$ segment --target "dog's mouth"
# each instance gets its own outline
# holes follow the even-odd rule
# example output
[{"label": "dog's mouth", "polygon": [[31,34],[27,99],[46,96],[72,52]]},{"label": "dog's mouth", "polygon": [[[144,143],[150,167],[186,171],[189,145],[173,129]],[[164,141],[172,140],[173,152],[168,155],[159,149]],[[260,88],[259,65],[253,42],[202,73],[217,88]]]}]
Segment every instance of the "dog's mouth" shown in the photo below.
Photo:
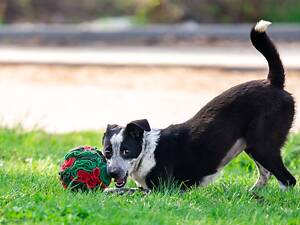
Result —
[{"label": "dog's mouth", "polygon": [[128,174],[128,172],[124,178],[119,178],[115,179],[115,184],[116,188],[120,188],[124,187],[127,181]]}]

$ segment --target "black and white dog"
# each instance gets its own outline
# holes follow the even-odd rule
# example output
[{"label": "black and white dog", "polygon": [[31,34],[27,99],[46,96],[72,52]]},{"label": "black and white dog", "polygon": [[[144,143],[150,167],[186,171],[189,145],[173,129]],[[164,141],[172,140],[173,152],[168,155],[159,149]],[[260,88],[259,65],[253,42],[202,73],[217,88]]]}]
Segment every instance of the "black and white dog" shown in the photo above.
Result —
[{"label": "black and white dog", "polygon": [[146,189],[151,189],[158,186],[163,182],[171,180],[182,185],[182,187],[201,186],[205,185],[212,180],[227,163],[244,150],[256,163],[260,176],[253,187],[263,187],[273,173],[283,188],[296,185],[296,180],[284,166],[281,156],[280,150],[284,143],[294,118],[294,101],[292,96],[284,90],[285,74],[279,55],[274,45],[265,32],[270,22],[261,20],[251,30],[251,41],[255,48],[265,56],[269,66],[269,73],[267,79],[250,81],[231,88],[215,98],[206,105],[192,118],[181,124],[172,125],[164,129],[151,129],[147,120],[139,120],[128,123],[125,127],[117,125],[108,125],[103,140],[104,154],[108,162],[108,173],[115,179],[117,187],[124,187],[128,175],[136,182],[139,187]]}]

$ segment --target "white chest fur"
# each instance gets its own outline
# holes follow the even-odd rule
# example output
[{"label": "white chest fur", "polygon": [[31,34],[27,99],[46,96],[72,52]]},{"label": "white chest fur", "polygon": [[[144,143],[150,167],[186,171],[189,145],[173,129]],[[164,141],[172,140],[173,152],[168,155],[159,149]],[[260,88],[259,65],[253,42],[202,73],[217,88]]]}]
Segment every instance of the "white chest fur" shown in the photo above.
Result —
[{"label": "white chest fur", "polygon": [[138,158],[132,160],[131,165],[132,163],[131,169],[129,173],[132,179],[136,181],[137,185],[144,188],[148,188],[145,181],[146,177],[152,169],[156,164],[154,152],[155,150],[160,137],[160,130],[152,130],[149,132],[145,132],[144,135],[142,147],[142,150]]}]

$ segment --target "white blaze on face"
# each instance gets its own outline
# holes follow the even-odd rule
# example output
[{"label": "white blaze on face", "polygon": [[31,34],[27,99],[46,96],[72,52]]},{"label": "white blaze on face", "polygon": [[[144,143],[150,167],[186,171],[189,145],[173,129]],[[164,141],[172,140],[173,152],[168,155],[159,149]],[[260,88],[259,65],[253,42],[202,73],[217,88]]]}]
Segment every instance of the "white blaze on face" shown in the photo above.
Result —
[{"label": "white blaze on face", "polygon": [[125,160],[121,157],[120,152],[120,148],[124,138],[123,136],[124,130],[123,128],[119,133],[113,135],[110,140],[112,147],[113,152],[112,157],[108,160],[108,167],[115,168],[120,168],[123,173],[121,176],[125,177],[127,172],[128,172],[129,167],[129,163],[128,160]]},{"label": "white blaze on face", "polygon": [[124,129],[121,129],[119,133],[115,134],[111,137],[110,141],[112,145],[113,152],[113,156],[115,155],[119,155],[120,153],[120,147],[123,140],[123,135]]}]

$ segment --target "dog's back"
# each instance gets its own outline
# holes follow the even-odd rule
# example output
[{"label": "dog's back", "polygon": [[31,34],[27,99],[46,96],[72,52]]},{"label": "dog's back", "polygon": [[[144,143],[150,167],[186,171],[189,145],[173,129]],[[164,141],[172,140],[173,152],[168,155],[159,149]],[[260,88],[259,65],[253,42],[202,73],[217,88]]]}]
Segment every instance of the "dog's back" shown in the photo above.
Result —
[{"label": "dog's back", "polygon": [[[179,176],[184,180],[189,180],[188,184],[201,183],[205,182],[205,177],[208,177],[215,173],[223,167],[244,149],[255,161],[260,169],[264,174],[271,173],[285,186],[294,185],[296,182],[294,178],[287,170],[284,166],[280,154],[280,150],[284,143],[293,121],[294,117],[294,101],[291,95],[284,90],[285,75],[283,66],[281,62],[280,57],[274,45],[265,32],[270,23],[265,21],[260,21],[252,28],[250,36],[252,43],[257,50],[263,54],[268,62],[269,68],[267,79],[250,81],[233,87],[216,97],[200,110],[193,118],[182,124],[170,127],[175,133],[177,129],[186,131],[186,139],[181,141],[182,145],[178,146],[178,158],[181,153],[187,155],[180,162],[185,165],[186,171],[180,170]],[[193,153],[188,155],[184,152]],[[200,178],[201,182],[197,182]]]}]

